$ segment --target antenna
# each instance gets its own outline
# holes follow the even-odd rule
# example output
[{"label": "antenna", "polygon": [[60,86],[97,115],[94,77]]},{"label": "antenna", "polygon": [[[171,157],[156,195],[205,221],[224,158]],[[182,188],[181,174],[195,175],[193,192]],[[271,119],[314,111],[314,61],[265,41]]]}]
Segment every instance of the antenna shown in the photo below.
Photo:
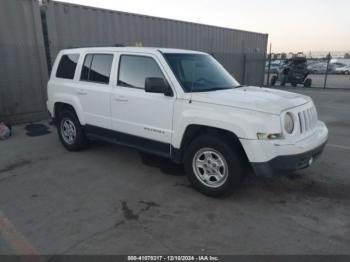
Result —
[{"label": "antenna", "polygon": [[189,103],[192,103],[192,96],[194,84],[194,80],[196,75],[196,63],[194,63],[194,69],[192,73],[192,80],[190,92],[190,98]]}]

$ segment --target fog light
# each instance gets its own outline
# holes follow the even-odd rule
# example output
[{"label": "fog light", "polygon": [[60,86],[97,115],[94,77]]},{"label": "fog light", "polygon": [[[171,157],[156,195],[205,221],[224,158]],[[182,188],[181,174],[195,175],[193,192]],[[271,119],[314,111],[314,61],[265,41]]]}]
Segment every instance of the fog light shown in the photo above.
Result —
[{"label": "fog light", "polygon": [[257,133],[257,138],[260,140],[266,140],[281,139],[282,135],[280,134],[273,134],[261,133]]}]

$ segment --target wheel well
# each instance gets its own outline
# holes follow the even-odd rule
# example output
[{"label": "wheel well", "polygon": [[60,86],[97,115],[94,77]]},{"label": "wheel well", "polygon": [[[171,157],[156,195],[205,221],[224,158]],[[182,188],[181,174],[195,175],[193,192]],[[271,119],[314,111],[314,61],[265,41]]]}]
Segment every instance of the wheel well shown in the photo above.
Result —
[{"label": "wheel well", "polygon": [[75,113],[76,113],[74,107],[69,104],[60,102],[56,102],[58,103],[55,103],[54,108],[54,118],[55,122],[56,122],[60,113],[61,112],[65,110],[70,110]]},{"label": "wheel well", "polygon": [[240,141],[236,134],[227,130],[222,129],[213,127],[197,125],[191,125],[187,127],[182,140],[181,144],[180,155],[182,161],[184,153],[185,152],[187,148],[193,140],[197,137],[201,135],[207,134],[220,137],[229,143],[230,143],[239,150],[243,158],[249,163],[248,158]]}]

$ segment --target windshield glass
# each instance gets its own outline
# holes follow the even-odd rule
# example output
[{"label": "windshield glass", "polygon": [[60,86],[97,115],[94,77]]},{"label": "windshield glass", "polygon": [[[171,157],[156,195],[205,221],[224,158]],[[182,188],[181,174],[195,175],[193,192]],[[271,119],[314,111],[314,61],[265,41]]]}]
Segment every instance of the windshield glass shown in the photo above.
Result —
[{"label": "windshield glass", "polygon": [[212,56],[204,54],[180,54],[166,53],[164,56],[178,80],[182,86],[185,92],[201,92],[235,88],[239,86],[239,84],[223,67],[220,63],[215,60]]}]

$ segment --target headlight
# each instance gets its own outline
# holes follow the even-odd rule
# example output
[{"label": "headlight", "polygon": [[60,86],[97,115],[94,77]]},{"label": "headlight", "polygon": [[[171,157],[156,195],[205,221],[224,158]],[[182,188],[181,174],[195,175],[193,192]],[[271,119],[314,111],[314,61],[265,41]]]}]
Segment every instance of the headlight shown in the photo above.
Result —
[{"label": "headlight", "polygon": [[289,112],[285,114],[284,121],[284,128],[287,133],[290,134],[293,132],[294,128],[294,120],[292,114]]}]

